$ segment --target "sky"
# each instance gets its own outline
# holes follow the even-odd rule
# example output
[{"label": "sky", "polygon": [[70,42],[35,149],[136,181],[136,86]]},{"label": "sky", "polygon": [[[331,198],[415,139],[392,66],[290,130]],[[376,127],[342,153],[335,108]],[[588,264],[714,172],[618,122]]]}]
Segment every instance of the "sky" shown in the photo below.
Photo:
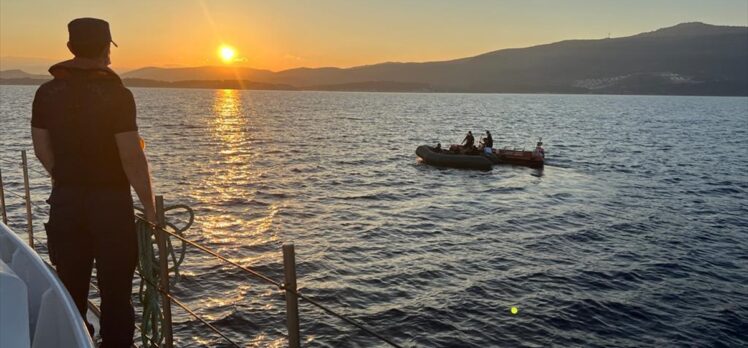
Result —
[{"label": "sky", "polygon": [[0,0],[0,70],[22,67],[39,71],[52,62],[71,58],[67,48],[67,23],[77,17],[98,17],[110,22],[113,38],[120,48],[112,48],[112,67],[119,72],[147,66],[178,67],[227,64],[218,55],[220,45],[231,45],[237,54],[230,64],[277,71],[297,67],[347,67],[391,61],[434,61],[466,57],[504,48],[524,47],[568,39],[589,39],[627,36],[685,22],[699,21],[711,24],[748,26],[748,0],[587,0],[453,0],[370,0],[259,1],[245,0],[97,0]]}]

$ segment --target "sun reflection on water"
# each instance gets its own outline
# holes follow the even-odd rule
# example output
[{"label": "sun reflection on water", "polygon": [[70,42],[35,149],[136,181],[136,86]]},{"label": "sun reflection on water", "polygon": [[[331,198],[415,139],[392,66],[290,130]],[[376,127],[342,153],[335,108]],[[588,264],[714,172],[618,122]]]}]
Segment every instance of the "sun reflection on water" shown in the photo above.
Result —
[{"label": "sun reflection on water", "polygon": [[[269,146],[267,120],[260,116],[259,107],[253,103],[253,95],[245,90],[214,90],[212,104],[205,119],[210,155],[198,165],[205,166],[205,176],[192,197],[212,213],[200,214],[199,221],[202,239],[214,249],[231,260],[248,267],[255,267],[278,261],[281,257],[279,245],[279,225],[284,211],[288,206],[285,194],[276,183],[278,179],[275,168],[266,156],[273,156],[265,147]],[[263,288],[256,283],[246,283],[236,286],[221,284],[221,291],[207,294],[199,299],[197,307],[209,309],[203,315],[210,320],[217,321],[240,316],[237,312],[244,311],[251,313],[283,313],[276,292]],[[285,338],[258,332],[245,343],[247,347],[281,347],[288,344]],[[228,273],[234,272],[229,268],[225,268]],[[199,339],[193,338],[199,344]]]},{"label": "sun reflection on water", "polygon": [[248,124],[240,92],[236,90],[226,89],[215,91],[213,110],[213,135],[219,141],[220,153],[228,156],[228,161],[237,160],[242,160],[238,155],[247,141],[247,130]]},{"label": "sun reflection on water", "polygon": [[[216,154],[211,165],[213,171],[204,184],[206,189],[198,199],[210,206],[224,206],[228,212],[221,214],[207,214],[203,222],[205,237],[220,245],[239,245],[248,246],[271,243],[277,239],[272,227],[281,204],[274,203],[258,209],[253,209],[250,204],[258,193],[252,188],[258,186],[262,172],[254,163],[260,151],[253,147],[256,141],[251,135],[258,130],[252,128],[251,122],[255,119],[250,94],[237,90],[226,89],[215,91],[210,124]],[[248,259],[255,259],[258,255],[253,255]]]}]

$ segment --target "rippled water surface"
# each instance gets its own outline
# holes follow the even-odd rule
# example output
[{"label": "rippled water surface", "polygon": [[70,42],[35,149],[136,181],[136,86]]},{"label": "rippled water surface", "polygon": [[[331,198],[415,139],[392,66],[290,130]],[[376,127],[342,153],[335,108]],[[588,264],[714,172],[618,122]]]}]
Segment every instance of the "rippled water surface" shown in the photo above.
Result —
[{"label": "rippled water surface", "polygon": [[[282,280],[281,244],[295,242],[301,290],[408,347],[579,346],[746,346],[748,327],[748,98],[607,96],[342,93],[133,89],[157,189],[169,203],[184,202],[197,210],[196,223],[187,235],[246,265]],[[189,251],[175,294],[243,345],[285,346],[285,308],[282,294],[194,251]],[[490,129],[498,146],[530,147],[542,135],[549,159],[544,171],[506,165],[484,172],[434,168],[416,161],[416,145],[459,142],[467,129],[477,133]],[[6,189],[22,192],[18,168],[19,150],[30,148],[29,119],[34,87],[0,86],[1,156]],[[305,345],[326,347],[381,346],[380,342],[301,302],[302,334]],[[222,341],[177,309],[178,347],[220,346]],[[26,228],[19,198],[9,196],[11,226],[20,232]],[[35,201],[43,208],[48,182],[34,171],[32,183]],[[511,315],[509,307],[518,306],[519,314]]]}]

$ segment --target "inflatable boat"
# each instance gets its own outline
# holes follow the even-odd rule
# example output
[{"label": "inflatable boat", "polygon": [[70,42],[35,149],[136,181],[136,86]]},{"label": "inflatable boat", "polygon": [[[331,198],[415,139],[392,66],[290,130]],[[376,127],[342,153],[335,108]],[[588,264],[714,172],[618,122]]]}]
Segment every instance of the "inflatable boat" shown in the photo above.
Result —
[{"label": "inflatable boat", "polygon": [[527,151],[512,149],[493,149],[494,153],[500,163],[528,166],[534,168],[539,168],[544,166],[544,159],[543,152],[533,151]]},{"label": "inflatable boat", "polygon": [[487,156],[480,154],[472,155],[451,153],[443,150],[438,150],[432,146],[422,145],[417,148],[416,153],[418,157],[422,159],[425,163],[436,166],[456,168],[467,169],[486,170],[490,170],[494,162]]}]

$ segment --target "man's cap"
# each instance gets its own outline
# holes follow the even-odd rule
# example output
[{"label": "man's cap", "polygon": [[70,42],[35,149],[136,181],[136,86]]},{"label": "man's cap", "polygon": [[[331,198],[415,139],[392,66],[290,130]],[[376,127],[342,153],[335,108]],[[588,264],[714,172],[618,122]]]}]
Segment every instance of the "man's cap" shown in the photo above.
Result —
[{"label": "man's cap", "polygon": [[103,20],[95,18],[79,18],[73,20],[68,24],[69,38],[69,42],[79,44],[107,44],[111,42],[115,47],[119,47],[112,39],[109,27],[109,23]]}]

